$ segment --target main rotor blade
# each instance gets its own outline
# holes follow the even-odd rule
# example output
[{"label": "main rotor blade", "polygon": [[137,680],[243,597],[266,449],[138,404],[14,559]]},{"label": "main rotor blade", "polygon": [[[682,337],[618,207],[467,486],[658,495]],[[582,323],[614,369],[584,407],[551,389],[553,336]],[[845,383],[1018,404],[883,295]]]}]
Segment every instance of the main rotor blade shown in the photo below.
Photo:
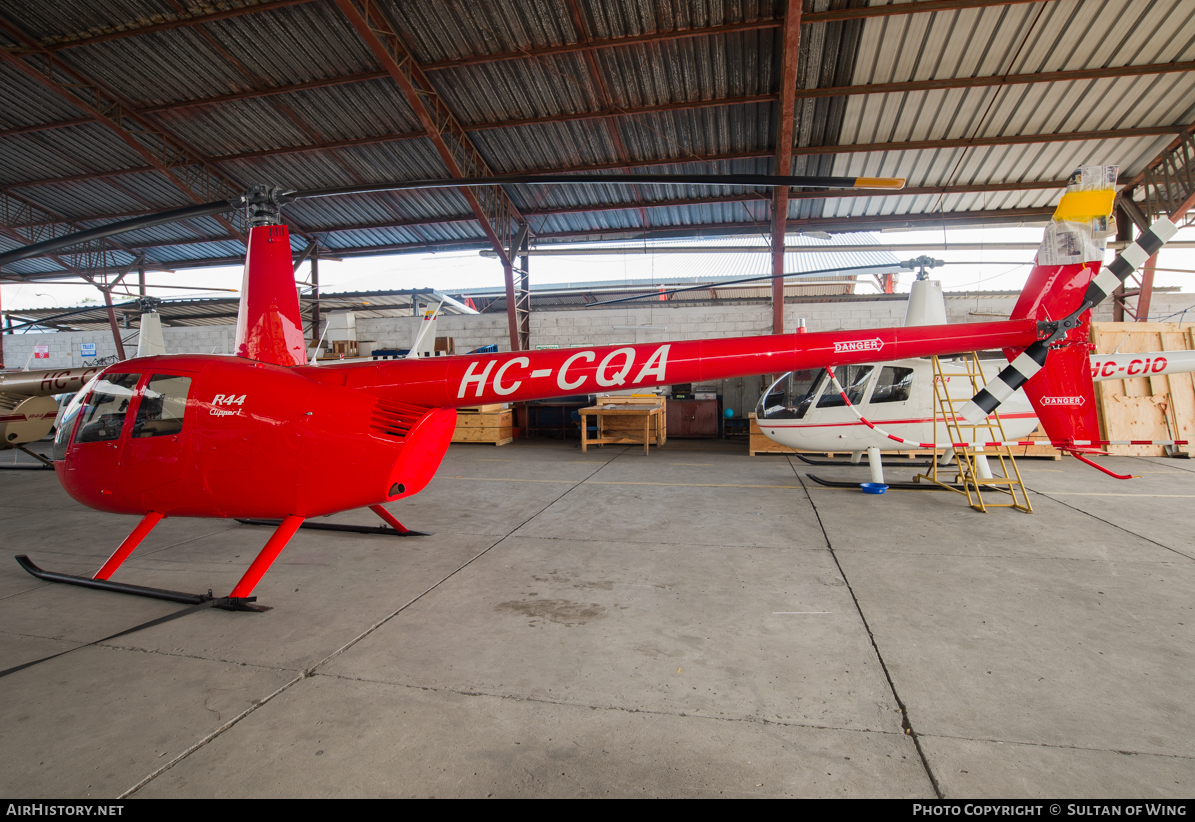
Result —
[{"label": "main rotor blade", "polygon": [[870,272],[883,273],[899,269],[899,263],[817,270],[776,275],[766,275],[669,289],[587,304],[584,308],[590,308],[650,298],[696,290],[709,290],[732,285],[778,279],[801,278],[824,275]]},{"label": "main rotor blade", "polygon": [[370,184],[354,186],[303,190],[294,193],[294,199],[415,189],[505,185],[609,184],[618,185],[649,184],[660,185],[711,185],[772,187],[857,188],[902,189],[905,183],[904,178],[785,176],[754,174],[640,174],[618,175],[594,174],[534,174],[530,175],[501,175],[485,177],[416,180],[398,183]]},{"label": "main rotor blade", "polygon": [[[59,319],[76,315],[105,309],[104,305],[96,305],[67,311],[38,319],[30,320],[4,327],[6,331],[15,330],[26,327],[49,323]],[[139,305],[139,300],[115,304],[111,308],[117,309]],[[8,313],[14,315],[21,316],[21,310],[15,310]]]},{"label": "main rotor blade", "polygon": [[33,244],[0,254],[0,266],[92,240],[104,238],[131,231],[165,224],[177,221],[208,216],[235,208],[227,199],[145,215],[66,235],[53,239]]}]

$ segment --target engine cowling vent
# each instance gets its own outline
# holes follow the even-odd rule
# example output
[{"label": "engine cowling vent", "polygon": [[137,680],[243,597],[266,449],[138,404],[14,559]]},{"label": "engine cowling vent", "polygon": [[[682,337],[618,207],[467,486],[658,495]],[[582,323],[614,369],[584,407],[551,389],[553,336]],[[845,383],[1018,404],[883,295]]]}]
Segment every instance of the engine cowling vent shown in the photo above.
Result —
[{"label": "engine cowling vent", "polygon": [[404,440],[407,434],[429,409],[415,405],[382,399],[378,401],[371,415],[370,426],[372,432],[378,435],[392,438],[400,441]]}]

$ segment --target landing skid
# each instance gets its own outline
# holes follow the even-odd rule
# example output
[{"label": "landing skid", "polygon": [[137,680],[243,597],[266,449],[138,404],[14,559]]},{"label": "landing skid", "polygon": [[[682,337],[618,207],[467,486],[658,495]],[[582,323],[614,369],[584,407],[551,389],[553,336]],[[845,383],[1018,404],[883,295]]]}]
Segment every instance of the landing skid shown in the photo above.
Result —
[{"label": "landing skid", "polygon": [[19,555],[14,558],[24,570],[36,578],[49,582],[61,583],[102,590],[191,605],[198,605],[210,602],[212,607],[228,610],[262,612],[270,609],[269,606],[255,605],[256,597],[237,598],[227,597],[214,597],[210,590],[205,594],[195,594],[143,586],[114,582],[104,579],[71,575],[47,571],[41,568],[25,555]]},{"label": "landing skid", "polygon": [[[929,483],[905,482],[887,482],[888,488],[899,490],[916,490],[935,491],[946,490],[942,487]],[[856,481],[841,481],[825,479],[812,474],[806,474],[807,477],[822,486],[833,488],[845,488],[858,490],[861,484]],[[963,486],[949,486],[961,490]]]},{"label": "landing skid", "polygon": [[0,464],[0,470],[53,470],[53,462],[47,459],[42,455],[30,450],[22,445],[15,445],[14,448],[34,458],[39,464],[35,465],[21,464]]},{"label": "landing skid", "polygon": [[[799,453],[791,454],[808,465],[831,467],[841,466],[845,467],[853,465],[867,467],[865,462],[852,463],[848,460],[844,460],[821,458],[811,458]],[[931,462],[907,459],[883,460],[884,467],[929,467]]]},{"label": "landing skid", "polygon": [[[410,536],[432,536],[432,533],[412,530],[400,531],[387,526],[370,526],[330,523],[306,522],[299,526],[302,529],[322,530],[405,537]],[[277,527],[282,521],[278,519],[237,519],[241,524]]]},{"label": "landing skid", "polygon": [[270,610],[269,606],[255,605],[256,599],[251,593],[299,527],[399,536],[430,535],[408,529],[380,504],[370,507],[389,527],[374,527],[304,522],[304,516],[291,515],[279,520],[249,519],[237,520],[246,524],[275,526],[275,531],[228,596],[217,598],[209,591],[204,595],[112,582],[110,577],[164,517],[160,512],[148,512],[92,578],[44,571],[23,554],[16,557],[18,564],[32,576],[47,581],[180,603],[200,607],[212,607],[226,610],[260,612]]},{"label": "landing skid", "polygon": [[[390,527],[382,526],[373,527],[347,524],[323,523],[304,521],[297,527],[310,529],[394,536],[432,536],[432,533],[416,531],[407,528],[386,509],[380,505],[372,505],[368,508],[379,516]],[[279,526],[283,520],[271,519],[238,519],[242,524]]]}]

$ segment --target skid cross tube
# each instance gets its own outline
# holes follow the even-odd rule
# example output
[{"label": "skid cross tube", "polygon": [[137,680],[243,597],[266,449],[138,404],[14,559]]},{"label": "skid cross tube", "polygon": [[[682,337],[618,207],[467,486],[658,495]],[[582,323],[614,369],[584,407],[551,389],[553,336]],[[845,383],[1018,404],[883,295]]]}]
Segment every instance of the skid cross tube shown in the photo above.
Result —
[{"label": "skid cross tube", "polygon": [[94,575],[95,580],[108,580],[111,576],[136,548],[163,517],[161,513],[149,512],[141,521],[103,565]]},{"label": "skid cross tube", "polygon": [[229,600],[235,603],[246,601],[259,581],[279,555],[303,521],[305,517],[294,515],[288,515],[281,522],[276,530],[235,587],[229,596]]}]

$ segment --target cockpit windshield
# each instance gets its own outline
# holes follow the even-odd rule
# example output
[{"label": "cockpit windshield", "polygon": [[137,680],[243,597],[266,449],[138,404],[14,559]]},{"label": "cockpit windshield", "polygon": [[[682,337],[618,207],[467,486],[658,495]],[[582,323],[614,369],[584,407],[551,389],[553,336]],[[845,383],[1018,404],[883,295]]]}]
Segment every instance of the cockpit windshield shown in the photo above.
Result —
[{"label": "cockpit windshield", "polygon": [[100,378],[99,373],[88,381],[69,401],[59,419],[53,447],[53,461],[60,461],[64,460],[76,419],[83,406],[84,401],[90,394]]},{"label": "cockpit windshield", "polygon": [[141,375],[137,373],[107,373],[96,385],[82,412],[82,417],[75,438],[75,443],[101,442],[119,439],[134,392]]},{"label": "cockpit windshield", "polygon": [[784,374],[771,385],[761,398],[756,410],[756,419],[799,419],[803,418],[826,380],[826,373],[824,369],[805,369]]}]

